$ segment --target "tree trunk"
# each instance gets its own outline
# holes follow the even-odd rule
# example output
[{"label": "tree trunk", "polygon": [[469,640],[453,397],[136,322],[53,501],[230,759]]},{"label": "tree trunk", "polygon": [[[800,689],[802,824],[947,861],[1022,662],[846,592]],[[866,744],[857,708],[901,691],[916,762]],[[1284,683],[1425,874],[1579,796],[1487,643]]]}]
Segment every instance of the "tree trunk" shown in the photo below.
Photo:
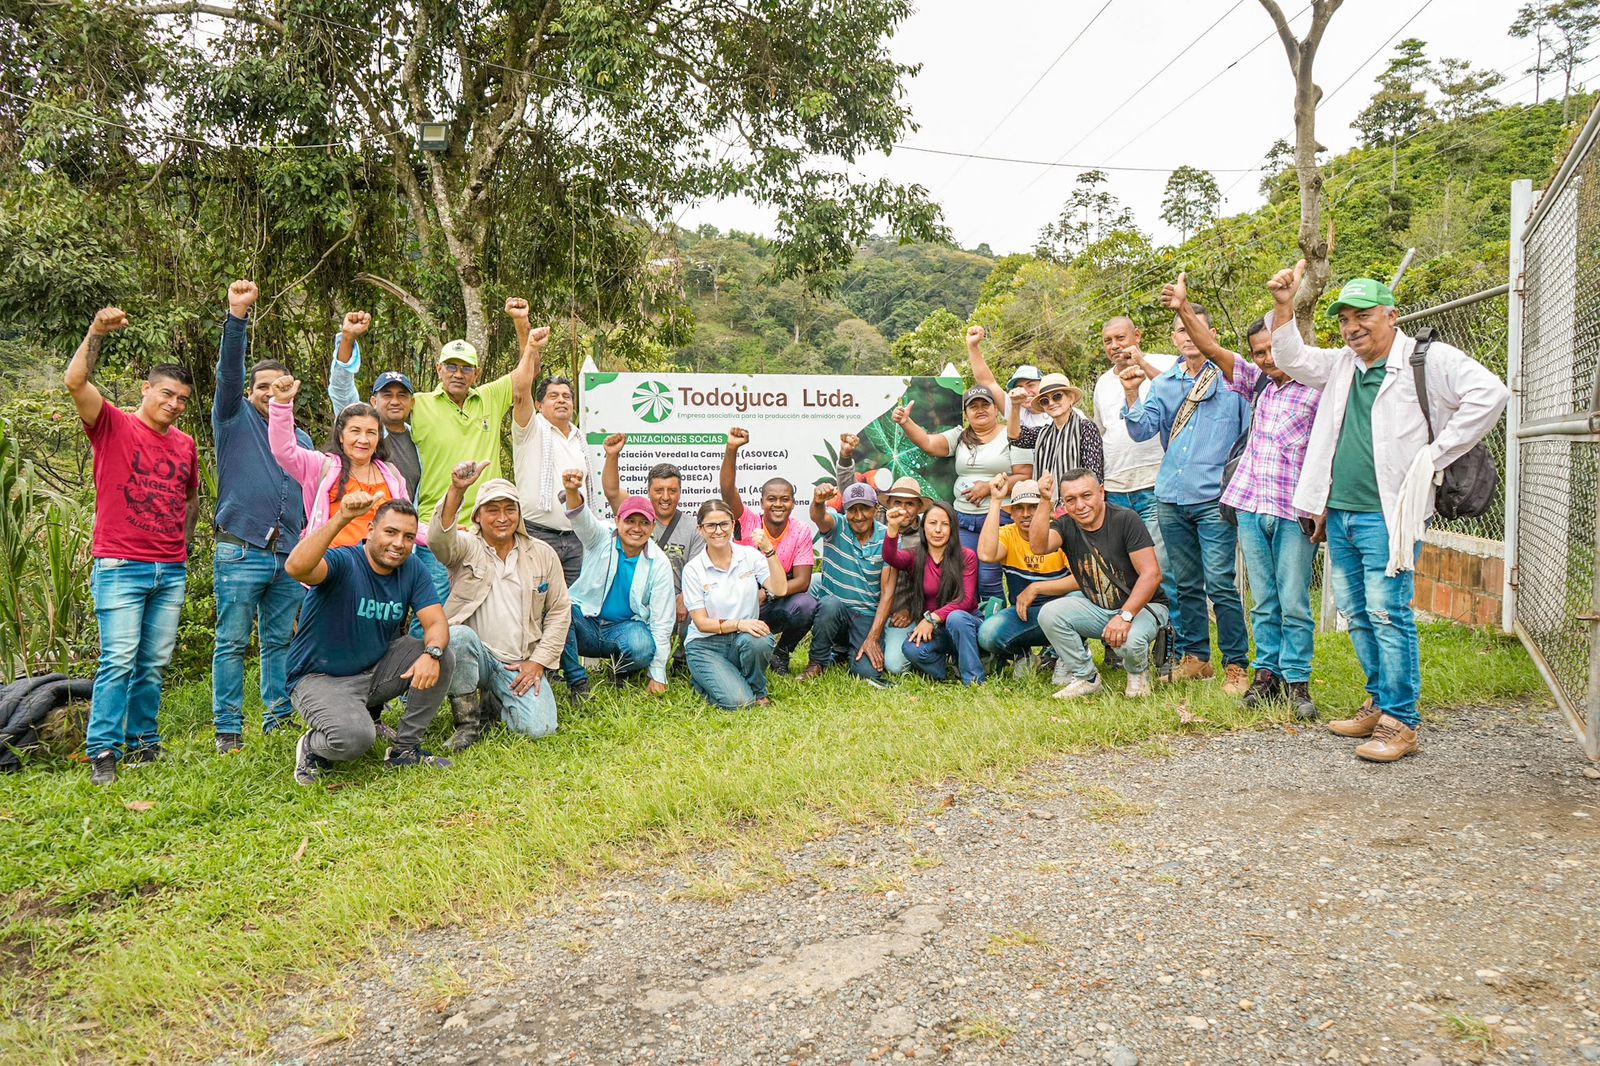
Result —
[{"label": "tree trunk", "polygon": [[1301,196],[1301,218],[1298,244],[1307,267],[1295,300],[1296,321],[1300,332],[1309,343],[1314,335],[1312,324],[1315,306],[1329,282],[1329,240],[1323,233],[1322,216],[1323,179],[1316,161],[1316,153],[1322,149],[1315,136],[1316,109],[1322,93],[1314,81],[1313,70],[1316,53],[1329,21],[1344,0],[1314,0],[1312,21],[1304,39],[1296,40],[1278,4],[1271,0],[1259,0],[1273,21],[1286,52],[1294,79],[1295,165]]}]

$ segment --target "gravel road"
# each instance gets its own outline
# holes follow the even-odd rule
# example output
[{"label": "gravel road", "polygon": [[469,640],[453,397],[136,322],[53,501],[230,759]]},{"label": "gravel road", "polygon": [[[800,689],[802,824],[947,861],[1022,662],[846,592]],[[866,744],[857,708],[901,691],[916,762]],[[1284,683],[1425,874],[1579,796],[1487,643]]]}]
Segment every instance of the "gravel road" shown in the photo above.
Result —
[{"label": "gravel road", "polygon": [[1363,764],[1323,729],[1286,729],[1154,742],[1136,750],[1056,758],[996,789],[935,789],[905,824],[834,835],[745,870],[731,854],[592,886],[506,928],[441,930],[410,938],[334,991],[283,1002],[268,1057],[282,1063],[857,1063],[909,1061],[1099,1064],[1358,1062],[1388,1064],[1600,1062],[1600,785],[1555,711],[1538,706],[1463,710],[1425,732],[1423,754],[1387,768]]}]

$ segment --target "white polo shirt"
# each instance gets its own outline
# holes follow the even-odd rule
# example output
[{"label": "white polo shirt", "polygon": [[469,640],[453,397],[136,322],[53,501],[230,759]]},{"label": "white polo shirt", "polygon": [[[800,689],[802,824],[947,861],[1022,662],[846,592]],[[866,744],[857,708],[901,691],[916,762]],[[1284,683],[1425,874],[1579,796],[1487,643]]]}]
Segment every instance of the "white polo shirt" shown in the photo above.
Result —
[{"label": "white polo shirt", "polygon": [[[728,570],[719,569],[712,563],[709,550],[701,553],[684,564],[682,575],[682,593],[686,610],[692,614],[697,609],[704,609],[710,618],[718,620],[756,620],[759,616],[758,585],[770,573],[767,558],[753,546],[734,543]],[[684,636],[685,643],[714,634],[702,632],[691,620]]]}]

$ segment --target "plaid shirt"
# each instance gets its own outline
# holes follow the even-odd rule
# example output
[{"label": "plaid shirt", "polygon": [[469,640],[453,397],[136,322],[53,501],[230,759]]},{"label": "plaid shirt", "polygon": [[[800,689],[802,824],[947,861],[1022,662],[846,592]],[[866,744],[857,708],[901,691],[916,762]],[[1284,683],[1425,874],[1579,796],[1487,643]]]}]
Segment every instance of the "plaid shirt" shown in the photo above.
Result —
[{"label": "plaid shirt", "polygon": [[[1222,494],[1221,502],[1242,512],[1268,514],[1291,520],[1297,517],[1292,501],[1306,455],[1321,391],[1291,380],[1286,384],[1269,383],[1258,398],[1248,444],[1233,477]],[[1228,385],[1249,400],[1261,371],[1244,358],[1235,358],[1235,378]]]}]

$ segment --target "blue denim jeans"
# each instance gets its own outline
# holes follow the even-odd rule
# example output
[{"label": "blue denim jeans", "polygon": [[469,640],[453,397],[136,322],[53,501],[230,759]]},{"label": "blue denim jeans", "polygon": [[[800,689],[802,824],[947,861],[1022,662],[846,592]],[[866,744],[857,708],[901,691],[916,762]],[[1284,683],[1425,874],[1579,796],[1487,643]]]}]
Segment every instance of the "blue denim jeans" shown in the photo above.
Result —
[{"label": "blue denim jeans", "polygon": [[1249,639],[1236,580],[1237,530],[1221,518],[1219,503],[1177,505],[1159,501],[1158,515],[1177,592],[1174,621],[1179,655],[1192,655],[1208,663],[1211,659],[1209,600],[1217,620],[1218,640],[1225,665],[1247,666],[1249,661]]},{"label": "blue denim jeans", "polygon": [[866,656],[856,657],[871,629],[875,611],[853,607],[835,596],[825,596],[820,600],[813,627],[809,662],[827,667],[841,660],[856,676],[879,680],[883,675]]},{"label": "blue denim jeans", "polygon": [[269,732],[293,715],[286,684],[287,652],[305,589],[284,571],[285,554],[219,541],[214,554],[213,573],[217,616],[213,660],[213,714],[216,733],[242,734],[245,658],[253,626],[259,629],[260,661],[260,693],[263,706],[263,732]]},{"label": "blue denim jeans", "polygon": [[[979,562],[979,602],[994,597],[1004,597],[1003,568],[999,563]],[[981,531],[986,515],[972,515],[957,512],[958,534],[961,545],[976,553]],[[1010,524],[1010,516],[1002,512],[1001,525]]]},{"label": "blue denim jeans", "polygon": [[1420,644],[1412,603],[1414,592],[1414,572],[1402,570],[1393,577],[1384,576],[1389,557],[1389,535],[1383,514],[1328,509],[1327,534],[1335,595],[1339,610],[1349,619],[1351,640],[1368,682],[1366,688],[1376,708],[1413,728],[1420,724]]},{"label": "blue denim jeans", "polygon": [[[416,545],[413,550],[416,557],[422,562],[430,577],[441,605],[447,604],[450,593],[450,580],[448,570],[426,546]],[[410,629],[411,635],[420,639],[424,635],[422,625],[413,617]]]},{"label": "blue denim jeans", "polygon": [[186,585],[186,566],[182,563],[155,563],[113,559],[95,559],[91,574],[91,588],[100,635],[100,650],[86,738],[86,752],[91,758],[109,750],[118,756],[160,743],[157,716],[162,694],[163,676],[175,646]]},{"label": "blue denim jeans", "polygon": [[1238,538],[1245,557],[1253,603],[1251,618],[1256,647],[1254,669],[1267,670],[1289,682],[1308,682],[1311,676],[1315,629],[1310,592],[1317,549],[1300,529],[1298,522],[1272,515],[1242,512],[1238,513]]},{"label": "blue denim jeans", "polygon": [[1153,490],[1145,489],[1127,493],[1106,493],[1108,503],[1134,510],[1140,516],[1152,538],[1163,575],[1161,588],[1168,605],[1177,603],[1177,588],[1158,516],[1157,501]]},{"label": "blue denim jeans", "polygon": [[475,631],[464,625],[455,625],[450,628],[450,648],[454,655],[454,665],[449,680],[448,694],[461,697],[480,689],[499,704],[501,719],[511,731],[534,738],[548,736],[557,730],[557,709],[553,688],[552,671],[547,671],[537,687],[519,696],[513,690],[512,685],[518,675],[516,670],[503,663],[485,647]]},{"label": "blue denim jeans", "polygon": [[710,703],[725,709],[738,709],[767,696],[767,667],[771,661],[775,643],[774,636],[754,637],[746,633],[705,635],[686,643],[685,652],[693,685]]},{"label": "blue denim jeans", "polygon": [[979,647],[985,652],[994,654],[1002,663],[1026,654],[1032,649],[1047,646],[1049,642],[1039,622],[1039,611],[1054,598],[1047,597],[1035,600],[1029,607],[1027,620],[1020,619],[1015,607],[1009,607],[983,620],[978,631]]},{"label": "blue denim jeans", "polygon": [[948,679],[948,659],[955,656],[962,683],[977,685],[984,683],[986,677],[978,642],[980,618],[977,614],[964,611],[952,611],[944,624],[938,627],[930,640],[921,644],[914,644],[908,636],[902,642],[902,651],[911,666],[933,679],[942,681]]},{"label": "blue denim jeans", "polygon": [[608,621],[584,616],[575,603],[572,607],[572,621],[561,659],[562,674],[569,686],[587,683],[588,677],[580,656],[612,659],[614,675],[619,678],[648,669],[656,651],[653,633],[647,624],[639,620]]},{"label": "blue denim jeans", "polygon": [[776,651],[786,656],[792,653],[811,630],[819,605],[817,598],[811,592],[805,591],[770,600],[759,610],[759,618],[768,625],[776,639]]},{"label": "blue denim jeans", "polygon": [[884,650],[885,667],[884,673],[894,675],[903,675],[911,669],[911,664],[905,654],[904,648],[906,640],[915,627],[895,627],[886,625],[882,641]]},{"label": "blue denim jeans", "polygon": [[[1119,612],[1097,606],[1081,592],[1074,592],[1053,600],[1040,611],[1040,624],[1060,662],[1071,669],[1075,677],[1087,679],[1096,676],[1097,670],[1085,641],[1101,639],[1105,627]],[[1148,671],[1150,648],[1160,626],[1167,618],[1167,607],[1153,603],[1136,615],[1127,639],[1117,653],[1123,667],[1130,675]]]}]

